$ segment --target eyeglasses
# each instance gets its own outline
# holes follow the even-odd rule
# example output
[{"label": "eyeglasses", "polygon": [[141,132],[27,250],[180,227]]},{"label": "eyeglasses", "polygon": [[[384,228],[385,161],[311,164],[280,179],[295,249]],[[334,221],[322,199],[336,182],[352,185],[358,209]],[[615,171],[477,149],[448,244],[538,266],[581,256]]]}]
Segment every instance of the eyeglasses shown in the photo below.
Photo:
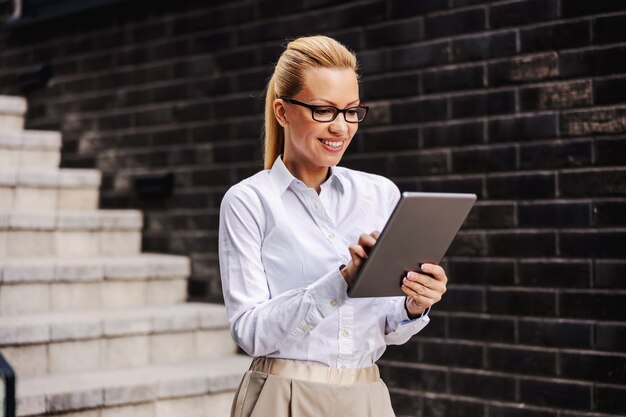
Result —
[{"label": "eyeglasses", "polygon": [[339,109],[333,106],[325,105],[311,105],[290,98],[278,97],[289,103],[305,107],[311,110],[313,120],[320,122],[326,123],[334,121],[339,113],[343,113],[345,121],[349,123],[358,123],[363,121],[368,113],[369,107],[361,104],[358,106],[351,107],[344,109]]}]

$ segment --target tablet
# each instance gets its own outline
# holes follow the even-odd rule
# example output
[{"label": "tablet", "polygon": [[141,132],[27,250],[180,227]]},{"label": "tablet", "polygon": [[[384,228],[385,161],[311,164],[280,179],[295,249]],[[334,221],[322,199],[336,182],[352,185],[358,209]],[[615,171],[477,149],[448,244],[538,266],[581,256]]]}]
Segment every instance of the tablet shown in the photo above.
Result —
[{"label": "tablet", "polygon": [[439,264],[478,197],[474,194],[456,193],[438,193],[404,192],[375,244],[370,250],[368,257],[362,265],[355,281],[348,291],[349,297],[369,297],[402,296],[401,284],[408,271],[420,271],[419,267],[423,263]]}]

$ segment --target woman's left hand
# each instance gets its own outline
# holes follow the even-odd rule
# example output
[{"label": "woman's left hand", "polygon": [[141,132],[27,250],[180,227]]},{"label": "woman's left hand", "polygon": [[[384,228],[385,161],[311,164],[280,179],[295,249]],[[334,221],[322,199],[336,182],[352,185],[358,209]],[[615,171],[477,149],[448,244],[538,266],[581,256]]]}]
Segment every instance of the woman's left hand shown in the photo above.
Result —
[{"label": "woman's left hand", "polygon": [[421,265],[422,272],[432,275],[431,276],[415,272],[409,272],[403,280],[402,290],[406,295],[406,306],[409,313],[414,318],[422,314],[424,310],[439,302],[446,291],[446,285],[448,280],[445,271],[441,266],[432,264],[425,263]]}]

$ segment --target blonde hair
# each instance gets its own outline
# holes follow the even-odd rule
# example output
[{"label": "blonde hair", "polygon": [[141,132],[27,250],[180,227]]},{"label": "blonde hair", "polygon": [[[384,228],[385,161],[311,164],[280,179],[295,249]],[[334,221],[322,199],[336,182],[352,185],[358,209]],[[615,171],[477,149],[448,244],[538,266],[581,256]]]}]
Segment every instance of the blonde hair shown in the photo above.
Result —
[{"label": "blonde hair", "polygon": [[343,45],[330,37],[318,35],[298,38],[288,43],[275,66],[274,72],[268,83],[266,92],[265,109],[264,140],[265,144],[264,157],[264,168],[270,168],[276,159],[284,150],[284,130],[275,118],[273,103],[277,97],[293,97],[302,89],[305,71],[314,68],[352,69],[358,77],[358,65],[355,55]]}]

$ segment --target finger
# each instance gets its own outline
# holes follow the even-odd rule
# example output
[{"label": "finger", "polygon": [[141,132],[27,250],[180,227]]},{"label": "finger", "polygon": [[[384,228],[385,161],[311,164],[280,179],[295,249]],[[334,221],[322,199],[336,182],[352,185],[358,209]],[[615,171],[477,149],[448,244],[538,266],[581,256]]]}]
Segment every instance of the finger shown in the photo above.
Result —
[{"label": "finger", "polygon": [[431,275],[434,278],[440,281],[447,282],[447,277],[444,270],[441,266],[433,264],[425,263],[421,265],[421,270],[426,273]]},{"label": "finger", "polygon": [[367,234],[361,234],[359,238],[358,244],[364,247],[373,247],[376,242],[376,239],[371,236]]},{"label": "finger", "polygon": [[380,232],[376,230],[375,230],[371,232],[370,235],[372,237],[376,240],[379,238],[380,234]]},{"label": "finger", "polygon": [[402,290],[406,295],[414,299],[417,304],[424,305],[426,304],[431,305],[441,300],[441,294],[435,291],[429,289],[425,287],[413,288],[406,285],[402,285]]},{"label": "finger", "polygon": [[349,250],[354,261],[355,260],[361,261],[361,259],[365,259],[369,257],[368,256],[365,250],[362,246],[354,244],[349,246]]},{"label": "finger", "polygon": [[446,288],[445,283],[436,279],[435,279],[430,276],[422,274],[412,271],[408,272],[406,277],[410,280],[409,281],[418,283],[435,291],[445,292]]},{"label": "finger", "polygon": [[428,298],[440,298],[444,292],[440,289],[436,289],[430,288],[419,283],[415,282],[414,282],[407,279],[403,280],[403,285],[404,285],[413,291],[417,294],[422,296],[426,296]]}]

